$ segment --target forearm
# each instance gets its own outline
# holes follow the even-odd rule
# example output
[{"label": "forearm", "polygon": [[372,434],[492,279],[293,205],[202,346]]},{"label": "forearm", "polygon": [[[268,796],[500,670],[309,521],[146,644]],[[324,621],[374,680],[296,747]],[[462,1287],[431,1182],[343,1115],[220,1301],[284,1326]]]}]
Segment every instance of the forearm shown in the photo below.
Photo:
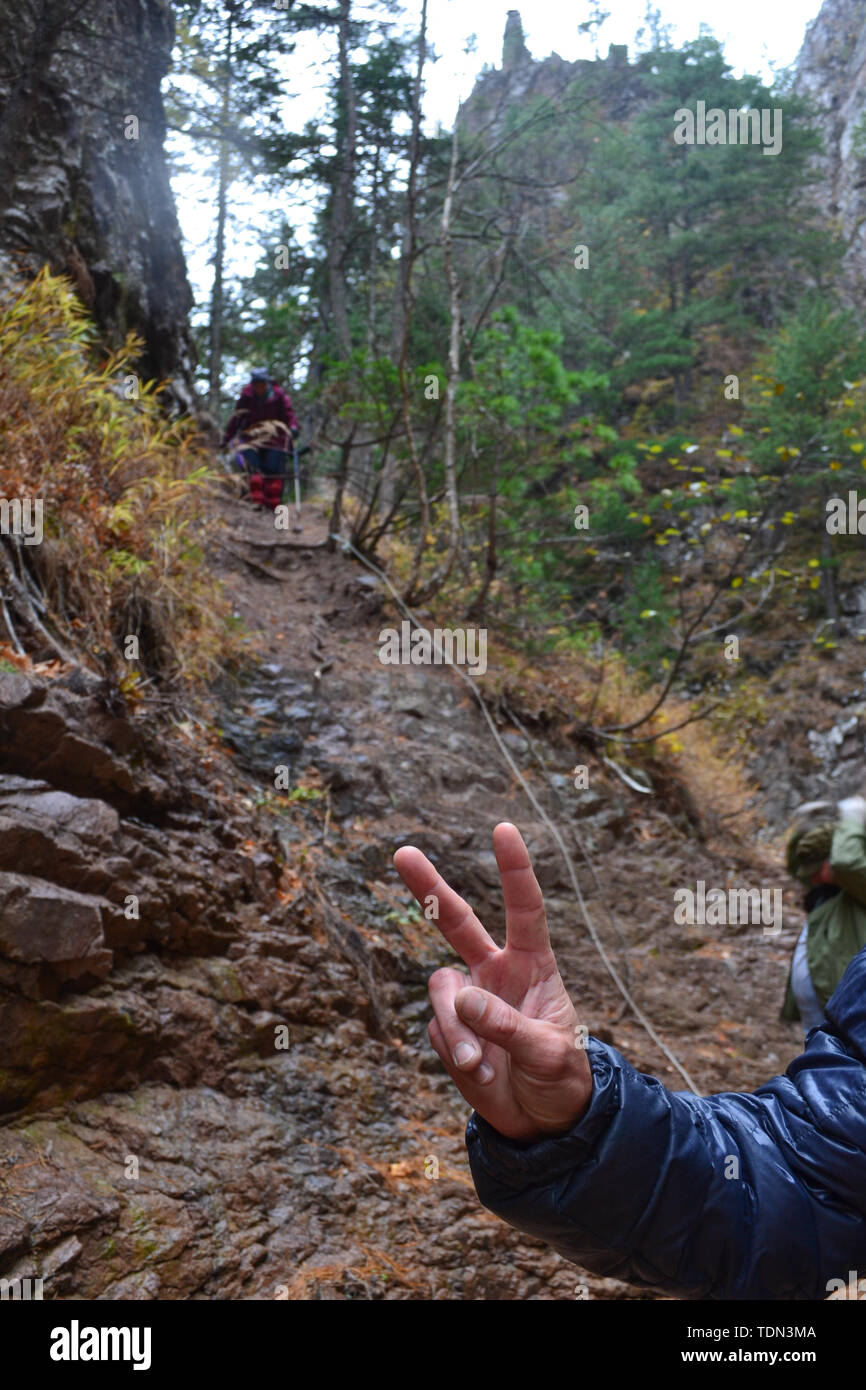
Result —
[{"label": "forearm", "polygon": [[[866,1168],[861,1150],[848,1198],[828,1206],[816,1178],[824,1167],[829,1188],[838,1197],[838,1144],[821,1127],[828,1117],[810,1110],[809,1063],[792,1077],[779,1077],[754,1095],[721,1095],[703,1099],[668,1091],[656,1079],[638,1073],[613,1049],[590,1037],[587,1048],[594,1079],[593,1097],[585,1117],[565,1135],[524,1147],[504,1139],[474,1114],[466,1131],[470,1163],[480,1200],[512,1225],[549,1242],[561,1255],[593,1272],[686,1298],[731,1299],[814,1299],[826,1297],[826,1281],[864,1260]],[[865,1068],[830,1038],[823,1039],[840,1069],[841,1091],[858,1092],[862,1108]]]}]

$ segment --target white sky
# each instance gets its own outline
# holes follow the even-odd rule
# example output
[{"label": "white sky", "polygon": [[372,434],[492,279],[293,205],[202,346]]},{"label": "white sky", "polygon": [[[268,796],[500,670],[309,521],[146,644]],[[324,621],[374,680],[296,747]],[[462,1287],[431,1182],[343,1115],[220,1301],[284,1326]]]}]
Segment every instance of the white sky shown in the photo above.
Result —
[{"label": "white sky", "polygon": [[[485,61],[500,66],[503,29],[509,7],[520,11],[527,46],[536,60],[556,51],[565,60],[595,57],[593,41],[578,32],[578,24],[588,17],[589,5],[561,0],[534,0],[521,6],[520,0],[469,0],[429,0],[429,29],[435,50],[443,56],[428,76],[426,111],[450,125],[459,99],[469,94],[475,74]],[[774,0],[657,0],[662,23],[670,26],[674,44],[696,38],[701,22],[707,25],[721,42],[736,73],[757,72],[769,81],[772,69],[791,64],[799,51],[807,23],[819,12],[821,0],[784,0],[784,9]],[[646,0],[609,0],[601,6],[612,14],[598,34],[598,52],[604,57],[609,43],[627,44],[633,57],[635,35],[644,23]],[[473,31],[478,35],[478,51],[467,58],[461,51],[467,35]]]},{"label": "white sky", "polygon": [[[426,67],[424,109],[427,129],[432,132],[438,123],[450,129],[459,102],[467,96],[484,63],[500,66],[503,32],[509,7],[520,9],[526,43],[533,57],[540,60],[555,51],[566,61],[606,54],[609,43],[627,44],[633,58],[636,34],[645,23],[646,0],[606,0],[611,14],[594,41],[578,32],[578,24],[589,16],[589,5],[580,0],[537,0],[521,5],[517,0],[428,0],[429,40],[437,60]],[[662,23],[669,26],[674,44],[697,37],[700,25],[704,23],[721,42],[735,73],[756,72],[767,81],[796,58],[808,23],[819,12],[821,0],[785,0],[782,12],[775,0],[657,0]],[[308,34],[298,37],[295,51],[285,66],[286,89],[285,118],[288,129],[301,130],[306,121],[316,119],[324,109],[326,84],[333,70],[334,37]],[[190,277],[199,304],[205,302],[212,273],[208,264],[214,218],[212,184],[191,175],[175,180],[175,192],[186,245]],[[255,198],[245,205],[238,190],[234,204],[237,215],[229,236],[229,273],[250,274],[260,253],[261,233],[272,224],[272,205]],[[312,212],[299,196],[294,207],[287,197],[282,205],[299,230],[310,226]],[[421,0],[413,6],[404,0],[403,18],[396,28],[409,31],[417,26]],[[359,1],[354,10],[357,18],[384,19],[383,6]],[[464,51],[472,33],[478,44],[472,54]],[[649,46],[648,35],[640,47]]]}]

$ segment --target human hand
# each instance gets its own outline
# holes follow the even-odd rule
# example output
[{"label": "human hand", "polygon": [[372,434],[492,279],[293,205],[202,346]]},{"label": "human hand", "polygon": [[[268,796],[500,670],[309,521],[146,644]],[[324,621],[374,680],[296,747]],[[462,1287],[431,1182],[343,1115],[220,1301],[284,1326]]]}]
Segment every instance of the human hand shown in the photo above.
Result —
[{"label": "human hand", "polygon": [[435,972],[428,983],[434,1018],[429,1027],[430,1042],[466,1101],[501,1134],[513,1140],[531,1140],[566,1131],[586,1112],[592,1093],[592,1076],[575,1010],[561,980],[550,944],[542,896],[523,840],[515,826],[503,822],[494,829],[493,839],[506,910],[506,946],[500,950],[465,901],[448,885],[418,848],[402,847],[394,856],[395,867],[422,907],[435,896],[438,928],[469,968],[469,983],[464,973],[448,966]]}]

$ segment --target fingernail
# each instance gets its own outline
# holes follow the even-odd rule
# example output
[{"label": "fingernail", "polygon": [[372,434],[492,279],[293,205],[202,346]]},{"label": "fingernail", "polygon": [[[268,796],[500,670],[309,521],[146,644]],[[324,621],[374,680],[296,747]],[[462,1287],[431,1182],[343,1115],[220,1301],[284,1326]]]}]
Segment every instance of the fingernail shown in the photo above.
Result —
[{"label": "fingernail", "polygon": [[461,1001],[459,1011],[463,1017],[472,1021],[480,1019],[486,1008],[487,1002],[483,995],[476,991],[468,991]]},{"label": "fingernail", "polygon": [[485,1061],[478,1067],[475,1075],[477,1080],[482,1084],[487,1084],[494,1079],[495,1072],[492,1066]]},{"label": "fingernail", "polygon": [[453,1053],[453,1059],[456,1065],[460,1067],[466,1066],[478,1056],[478,1050],[467,1042],[461,1042],[455,1049]]}]

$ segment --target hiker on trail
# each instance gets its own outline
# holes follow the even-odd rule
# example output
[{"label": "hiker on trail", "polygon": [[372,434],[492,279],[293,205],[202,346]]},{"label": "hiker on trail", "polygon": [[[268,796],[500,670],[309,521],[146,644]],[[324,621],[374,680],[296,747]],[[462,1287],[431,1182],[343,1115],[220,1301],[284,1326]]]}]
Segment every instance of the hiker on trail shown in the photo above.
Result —
[{"label": "hiker on trail", "polygon": [[221,447],[225,449],[236,436],[242,447],[239,452],[249,476],[250,498],[253,502],[275,509],[280,503],[286,471],[287,454],[300,431],[299,425],[288,396],[263,367],[251,371],[249,382],[243,389],[223,435]]},{"label": "hiker on trail", "polygon": [[787,868],[806,888],[804,901],[807,917],[794,952],[781,1017],[786,1020],[800,1020],[806,1034],[823,1021],[825,1005],[842,978],[849,961],[866,945],[866,799],[855,795],[838,803],[838,817],[832,817],[832,802],[809,803],[794,813],[801,819],[788,843]]},{"label": "hiker on trail", "polygon": [[[704,1097],[669,1090],[654,1077],[637,1072],[614,1048],[587,1034],[565,989],[550,945],[542,896],[518,829],[505,822],[494,830],[494,847],[506,906],[506,945],[501,950],[472,911],[417,848],[401,847],[393,861],[407,885],[469,968],[469,976],[447,966],[431,976],[431,1045],[472,1110],[466,1133],[471,1171],[481,1203],[518,1229],[546,1241],[566,1258],[593,1272],[683,1298],[819,1300],[866,1262],[866,947],[853,958],[801,1056],[753,1093],[725,1093]],[[846,866],[842,892],[853,881]]]}]

